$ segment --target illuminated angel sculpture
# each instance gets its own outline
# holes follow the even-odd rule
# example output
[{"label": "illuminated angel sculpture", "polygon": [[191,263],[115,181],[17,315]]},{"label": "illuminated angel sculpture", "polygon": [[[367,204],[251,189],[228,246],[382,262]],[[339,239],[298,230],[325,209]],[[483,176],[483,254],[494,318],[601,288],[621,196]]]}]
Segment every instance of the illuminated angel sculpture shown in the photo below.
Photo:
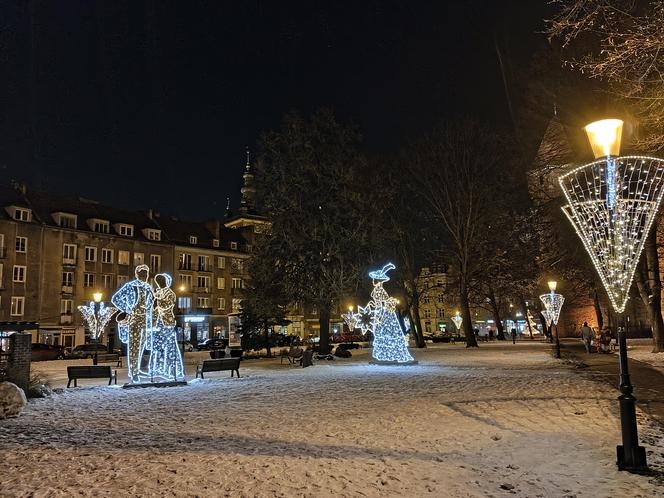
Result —
[{"label": "illuminated angel sculpture", "polygon": [[174,308],[176,301],[176,294],[170,287],[172,280],[171,276],[167,274],[157,274],[154,279],[156,287],[153,294],[154,298],[153,305],[153,325],[151,337],[150,373],[171,380],[183,377],[184,369],[175,331],[176,323]]},{"label": "illuminated angel sculpture", "polygon": [[369,275],[372,279],[374,287],[371,296],[371,300],[366,307],[358,307],[358,311],[353,317],[363,333],[371,331],[373,335],[372,363],[387,364],[413,364],[417,363],[410,354],[404,339],[404,334],[396,313],[397,300],[389,296],[383,285],[389,278],[386,273],[395,268],[394,264],[388,263],[382,269],[369,272]]}]

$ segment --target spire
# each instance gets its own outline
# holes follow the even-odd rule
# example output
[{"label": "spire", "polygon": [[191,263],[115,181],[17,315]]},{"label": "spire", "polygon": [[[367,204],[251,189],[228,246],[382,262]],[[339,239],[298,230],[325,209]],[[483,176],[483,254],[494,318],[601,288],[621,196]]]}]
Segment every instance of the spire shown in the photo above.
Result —
[{"label": "spire", "polygon": [[254,176],[251,171],[250,154],[248,145],[246,148],[246,155],[247,159],[245,167],[245,171],[243,176],[244,184],[241,190],[242,197],[240,207],[240,212],[244,214],[253,213],[255,208],[254,202],[254,198],[256,190],[253,184]]},{"label": "spire", "polygon": [[225,214],[226,218],[230,218],[232,215],[233,214],[230,208],[230,196],[227,196],[227,201]]}]

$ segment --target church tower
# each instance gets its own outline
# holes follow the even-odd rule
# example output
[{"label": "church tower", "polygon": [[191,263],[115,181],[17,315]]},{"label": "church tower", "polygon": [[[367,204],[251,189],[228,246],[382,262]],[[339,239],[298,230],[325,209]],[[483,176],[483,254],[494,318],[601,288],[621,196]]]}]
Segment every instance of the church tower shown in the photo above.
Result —
[{"label": "church tower", "polygon": [[241,190],[241,195],[242,195],[239,212],[243,214],[251,214],[255,213],[255,196],[256,190],[253,184],[254,180],[254,174],[253,176],[250,160],[250,154],[248,146],[246,149],[246,160],[245,171],[243,176],[244,184]]}]

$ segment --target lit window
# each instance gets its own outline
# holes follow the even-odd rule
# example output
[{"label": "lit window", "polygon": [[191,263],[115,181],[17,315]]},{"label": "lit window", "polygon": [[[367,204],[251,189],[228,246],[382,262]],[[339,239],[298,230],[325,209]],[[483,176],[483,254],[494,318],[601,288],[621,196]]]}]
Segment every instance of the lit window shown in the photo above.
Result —
[{"label": "lit window", "polygon": [[220,310],[225,310],[226,305],[225,298],[218,298],[218,304],[217,309]]},{"label": "lit window", "polygon": [[221,256],[218,256],[217,259],[217,268],[221,269],[225,269],[226,265],[226,262],[225,257]]},{"label": "lit window", "polygon": [[161,255],[153,254],[151,255],[150,256],[150,267],[152,272],[155,273],[159,273],[161,270]]},{"label": "lit window", "polygon": [[225,289],[225,278],[223,277],[218,277],[217,280],[217,289]]},{"label": "lit window", "polygon": [[24,297],[11,296],[11,308],[10,312],[11,316],[23,316],[24,312]]},{"label": "lit window", "polygon": [[237,242],[231,242],[230,244],[230,248],[233,250],[237,250],[238,245]]},{"label": "lit window", "polygon": [[130,256],[129,251],[119,250],[118,253],[118,264],[123,265],[129,265]]},{"label": "lit window", "polygon": [[212,243],[213,247],[218,248],[219,246],[219,239],[213,239]]},{"label": "lit window", "polygon": [[232,278],[232,289],[242,289],[243,287],[243,283],[241,278]]},{"label": "lit window", "polygon": [[207,297],[198,297],[197,300],[197,304],[198,308],[208,308],[209,306],[209,298]]},{"label": "lit window", "polygon": [[197,244],[197,236],[190,235],[189,238],[189,243],[193,245]]}]

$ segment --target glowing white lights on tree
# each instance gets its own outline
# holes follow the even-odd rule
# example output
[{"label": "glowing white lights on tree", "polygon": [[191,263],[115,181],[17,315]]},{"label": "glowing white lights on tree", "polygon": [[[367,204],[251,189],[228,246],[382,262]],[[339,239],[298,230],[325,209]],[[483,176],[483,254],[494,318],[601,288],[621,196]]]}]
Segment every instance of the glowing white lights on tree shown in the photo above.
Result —
[{"label": "glowing white lights on tree", "polygon": [[451,318],[451,319],[456,327],[457,331],[460,331],[463,320],[461,316],[458,313]]},{"label": "glowing white lights on tree", "polygon": [[550,292],[539,296],[539,297],[545,307],[546,314],[545,315],[545,319],[551,324],[557,325],[562,307],[564,303],[564,297],[560,294],[552,291]]},{"label": "glowing white lights on tree", "polygon": [[396,267],[391,263],[387,263],[382,269],[369,272],[369,275],[372,279],[374,288],[371,294],[371,300],[366,307],[358,306],[358,312],[354,314],[354,319],[364,334],[368,331],[373,332],[372,362],[382,364],[413,364],[417,363],[409,353],[402,328],[399,322],[396,312],[397,300],[389,296],[383,285],[389,278],[386,273]]},{"label": "glowing white lights on tree", "polygon": [[[171,380],[183,376],[182,360],[177,343],[174,312],[175,294],[170,287],[173,278],[166,274],[158,274],[154,280],[156,289],[149,282],[149,267],[143,264],[135,268],[135,279],[126,283],[112,296],[111,300],[121,313],[116,317],[121,341],[127,344],[128,354],[128,375],[131,383],[141,383],[141,376],[149,376],[151,381],[155,376]],[[141,370],[143,355],[146,350],[150,351],[150,357],[147,363],[147,370]]]},{"label": "glowing white lights on tree", "polygon": [[90,301],[88,305],[81,305],[77,307],[84,319],[90,332],[91,339],[98,341],[102,336],[106,326],[117,309],[111,306],[106,306],[104,302],[99,302],[97,307],[97,303]]},{"label": "glowing white lights on tree", "polygon": [[664,161],[656,158],[637,156],[603,158],[577,168],[561,176],[559,181],[568,203],[563,209],[583,243],[600,277],[616,313],[624,312],[634,274],[648,234],[654,221],[664,193]]}]

